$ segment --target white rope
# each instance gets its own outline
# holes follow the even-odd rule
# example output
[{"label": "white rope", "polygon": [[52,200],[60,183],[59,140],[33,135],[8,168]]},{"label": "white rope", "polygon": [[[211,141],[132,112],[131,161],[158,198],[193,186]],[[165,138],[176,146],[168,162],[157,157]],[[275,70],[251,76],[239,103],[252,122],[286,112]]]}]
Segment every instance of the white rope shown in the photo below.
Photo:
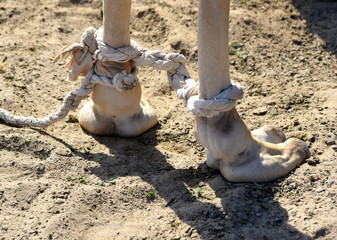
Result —
[{"label": "white rope", "polygon": [[81,81],[81,87],[68,93],[58,111],[55,112],[43,118],[36,118],[31,116],[27,117],[19,116],[14,115],[4,109],[0,109],[0,119],[1,119],[8,123],[16,126],[43,127],[47,127],[56,122],[59,121],[67,116],[70,110],[75,110],[83,99],[89,96],[93,89],[96,84],[100,84],[105,85],[111,87],[115,87],[121,91],[128,91],[131,86],[124,84],[124,81],[130,79],[134,79],[137,72],[137,68],[131,73],[129,74],[124,71],[115,74],[113,78],[108,78],[95,74],[93,69],[91,69],[85,78]]},{"label": "white rope", "polygon": [[120,91],[128,91],[132,89],[136,86],[138,85],[138,79],[136,75],[138,72],[138,68],[134,68],[132,72],[130,74],[125,71],[125,70],[118,72],[111,78],[94,74],[91,80],[91,83],[96,84],[101,84],[109,87],[113,87]]},{"label": "white rope", "polygon": [[188,108],[191,110],[194,115],[201,117],[211,118],[216,116],[220,114],[221,112],[225,112],[230,110],[236,106],[236,100],[242,99],[244,93],[239,83],[232,82],[232,86],[225,89],[213,98],[209,99],[199,99],[199,96],[193,96],[188,99],[187,104]]},{"label": "white rope", "polygon": [[64,98],[63,103],[59,109],[59,110],[43,118],[37,118],[29,116],[30,117],[17,116],[12,114],[4,109],[0,109],[0,119],[1,119],[10,124],[17,126],[41,127],[46,127],[66,117],[69,111],[77,108],[81,100],[85,98],[92,92],[93,86],[94,85],[89,82],[93,74],[93,69],[87,75],[85,79],[82,81],[81,88],[72,91]]},{"label": "white rope", "polygon": [[[82,100],[89,96],[96,84],[100,84],[115,88],[119,91],[128,91],[132,89],[137,85],[139,81],[137,77],[138,69],[139,68],[135,67],[131,73],[127,73],[125,70],[118,72],[111,78],[96,74],[104,71],[107,63],[116,62],[124,63],[133,60],[136,66],[147,66],[166,71],[170,85],[176,90],[177,97],[186,101],[189,108],[196,115],[206,117],[210,117],[215,116],[223,111],[227,111],[233,108],[237,99],[243,98],[243,91],[238,83],[233,83],[233,86],[225,90],[213,98],[208,100],[203,100],[198,98],[198,84],[192,79],[191,79],[185,66],[187,60],[182,54],[174,53],[167,54],[157,50],[149,50],[138,46],[136,42],[132,41],[132,46],[118,48],[114,48],[103,42],[103,28],[97,30],[91,27],[82,34],[80,42],[68,45],[61,49],[53,62],[58,62],[66,56],[70,54],[72,59],[65,65],[69,70],[74,63],[84,66],[88,63],[94,64],[88,73],[82,81],[80,88],[72,91],[64,98],[63,103],[57,111],[43,118],[17,116],[3,109],[0,109],[0,119],[10,124],[17,126],[46,127],[66,117],[70,110],[76,109]],[[83,55],[75,55],[73,51],[81,50]],[[76,75],[81,73],[74,73]]]},{"label": "white rope", "polygon": [[[59,50],[58,55],[53,59],[53,63],[57,63],[68,55],[72,56],[65,66],[68,71],[69,69],[69,73],[68,80],[70,75],[72,76],[73,80],[77,80],[79,74],[83,75],[79,72],[73,72],[71,69],[72,65],[76,63],[77,65],[82,66],[92,65],[93,64],[93,60],[92,56],[95,52],[97,48],[97,42],[95,38],[95,33],[97,30],[92,27],[88,27],[85,31],[81,36],[80,42],[67,45]],[[76,54],[75,55],[76,51],[82,51],[82,54]]]},{"label": "white rope", "polygon": [[176,53],[171,53],[167,54],[158,50],[150,50],[138,46],[135,41],[131,41],[131,46],[129,46],[118,48],[114,48],[103,42],[103,29],[99,28],[95,34],[98,46],[98,49],[95,51],[94,58],[102,62],[119,62],[123,63],[132,60],[135,62],[136,66],[140,67],[145,66],[167,71],[167,74],[170,85],[176,90],[177,98],[186,100],[193,95],[198,94],[198,84],[192,79],[191,79],[185,66],[187,61],[184,55]]}]

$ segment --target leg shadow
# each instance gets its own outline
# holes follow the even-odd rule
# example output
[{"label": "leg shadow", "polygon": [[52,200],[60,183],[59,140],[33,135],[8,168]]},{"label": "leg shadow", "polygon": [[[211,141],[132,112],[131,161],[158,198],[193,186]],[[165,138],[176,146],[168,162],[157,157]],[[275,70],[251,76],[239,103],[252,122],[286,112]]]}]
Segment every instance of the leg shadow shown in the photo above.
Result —
[{"label": "leg shadow", "polygon": [[260,184],[252,183],[231,183],[227,181],[220,176],[215,176],[207,181],[215,192],[217,197],[221,198],[221,202],[224,213],[224,217],[219,225],[222,225],[227,234],[224,239],[239,239],[252,240],[261,239],[265,240],[280,239],[293,239],[308,240],[313,238],[301,232],[294,227],[288,224],[289,217],[287,211],[283,208],[280,205],[275,197],[277,191],[278,182],[282,181],[282,179],[272,182]]},{"label": "leg shadow", "polygon": [[[138,137],[130,138],[93,136],[97,142],[106,146],[109,150],[109,155],[101,153],[84,153],[64,141],[41,130],[35,130],[42,134],[50,136],[64,145],[77,155],[87,160],[97,162],[99,166],[88,169],[90,173],[95,175],[103,181],[120,177],[137,176],[152,186],[155,190],[157,195],[166,201],[165,207],[172,209],[178,218],[189,226],[200,235],[202,239],[249,240],[264,239],[293,239],[306,240],[312,238],[288,224],[288,212],[282,208],[275,198],[275,192],[278,182],[274,182],[262,184],[246,183],[239,184],[226,181],[219,173],[202,164],[196,168],[185,169],[172,166],[169,155],[157,149],[156,129],[151,129]],[[199,189],[208,187],[214,191],[215,198],[204,198],[192,192],[190,188]]]},{"label": "leg shadow", "polygon": [[[108,148],[111,156],[91,156],[87,158],[98,162],[101,166],[90,169],[92,173],[103,180],[126,176],[138,176],[143,180],[153,186],[157,194],[166,201],[166,206],[172,209],[180,220],[186,223],[196,230],[203,239],[248,239],[302,239],[312,239],[288,224],[288,214],[273,197],[278,182],[262,184],[247,183],[243,184],[233,184],[227,181],[217,172],[209,169],[204,163],[197,168],[186,169],[176,168],[170,164],[170,156],[157,149],[156,129],[152,129],[138,137],[132,138],[106,137],[93,137]],[[215,199],[198,198],[190,188],[201,189],[208,184],[220,200],[221,204],[217,204]]]},{"label": "leg shadow", "polygon": [[[308,0],[310,1],[302,0],[293,0],[292,2],[299,12],[301,17],[307,21],[308,30],[314,34],[318,34],[320,38],[324,40],[324,48],[328,51],[336,55],[337,53],[337,43],[336,39],[337,33],[337,2],[334,0]],[[293,17],[296,18],[296,16]]]}]

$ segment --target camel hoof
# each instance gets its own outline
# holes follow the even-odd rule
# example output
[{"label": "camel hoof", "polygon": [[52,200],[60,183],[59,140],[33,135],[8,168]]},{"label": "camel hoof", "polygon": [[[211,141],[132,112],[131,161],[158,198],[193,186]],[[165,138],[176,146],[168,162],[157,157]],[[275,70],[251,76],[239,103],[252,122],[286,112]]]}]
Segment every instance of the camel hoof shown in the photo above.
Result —
[{"label": "camel hoof", "polygon": [[295,138],[290,138],[284,143],[287,144],[289,147],[289,149],[299,149],[297,150],[301,153],[303,153],[305,159],[310,157],[311,155],[310,151],[309,150],[308,145],[303,141],[299,139]]},{"label": "camel hoof", "polygon": [[79,121],[81,126],[89,132],[95,135],[117,135],[123,137],[132,137],[137,136],[143,133],[153,127],[157,122],[157,117],[154,111],[149,104],[144,104],[144,101],[142,101],[138,108],[138,111],[132,114],[123,116],[116,115],[114,116],[104,116],[104,114],[101,114],[96,110],[92,101],[86,103],[83,107],[80,112]]},{"label": "camel hoof", "polygon": [[302,140],[300,141],[303,147],[303,149],[306,154],[306,158],[309,158],[311,155],[310,151],[307,144],[303,141]]},{"label": "camel hoof", "polygon": [[95,104],[91,101],[84,104],[84,105],[81,109],[79,115],[79,122],[82,127],[89,132],[94,135],[112,135],[115,133],[116,125],[111,119],[105,117],[98,113],[93,106]]},{"label": "camel hoof", "polygon": [[254,130],[251,132],[254,137],[262,141],[276,144],[284,142],[286,140],[286,136],[285,135],[279,127],[268,125],[267,125],[255,130]]}]

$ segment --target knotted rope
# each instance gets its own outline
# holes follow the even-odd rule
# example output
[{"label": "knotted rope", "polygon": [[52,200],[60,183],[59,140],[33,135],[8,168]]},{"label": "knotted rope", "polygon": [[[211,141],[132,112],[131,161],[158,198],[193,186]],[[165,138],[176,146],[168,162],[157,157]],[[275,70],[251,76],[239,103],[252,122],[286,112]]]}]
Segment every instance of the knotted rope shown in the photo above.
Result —
[{"label": "knotted rope", "polygon": [[[198,84],[191,78],[185,66],[187,60],[182,54],[174,53],[167,54],[157,50],[149,50],[138,46],[133,40],[131,46],[118,48],[114,48],[106,44],[102,41],[103,37],[103,28],[97,30],[91,27],[82,34],[80,42],[65,46],[54,59],[54,63],[59,61],[68,55],[71,55],[71,59],[66,65],[67,70],[71,69],[74,64],[78,71],[71,70],[69,74],[73,79],[77,79],[78,75],[82,75],[87,67],[88,71],[79,88],[68,93],[64,99],[62,104],[57,111],[43,118],[17,116],[3,109],[0,109],[0,118],[6,122],[15,126],[46,127],[66,117],[70,110],[76,109],[82,100],[89,96],[96,84],[101,84],[115,88],[120,91],[128,91],[135,87],[139,81],[137,77],[138,67],[144,66],[148,66],[167,71],[167,76],[170,84],[176,91],[177,97],[186,101],[188,106],[195,115],[206,117],[210,117],[215,116],[222,111],[227,111],[235,106],[236,99],[242,98],[243,92],[238,83],[234,84],[230,89],[226,89],[212,99],[206,100],[198,99]],[[127,73],[125,70],[118,72],[110,78],[96,74],[98,72],[104,72],[104,63],[117,62],[123,63],[134,60],[136,66],[131,73]],[[78,50],[81,50],[82,54],[76,54]]]},{"label": "knotted rope", "polygon": [[[70,60],[65,66],[68,71],[69,69],[69,74],[67,80],[77,80],[78,75],[85,76],[84,71],[80,71],[80,69],[87,68],[88,71],[93,65],[93,60],[92,56],[95,52],[97,48],[97,42],[95,37],[96,29],[92,27],[88,27],[85,31],[81,36],[80,42],[78,43],[69,44],[64,47],[60,49],[58,55],[53,59],[53,63],[57,63],[61,60],[69,55],[71,56]],[[78,65],[78,69],[72,69],[72,65]]]},{"label": "knotted rope", "polygon": [[228,111],[235,107],[236,103],[236,100],[244,98],[243,97],[244,92],[239,83],[233,82],[231,86],[225,89],[213,98],[209,99],[199,99],[199,96],[196,95],[189,98],[187,102],[187,105],[194,115],[202,117],[210,118],[214,117],[218,115],[222,112]]}]

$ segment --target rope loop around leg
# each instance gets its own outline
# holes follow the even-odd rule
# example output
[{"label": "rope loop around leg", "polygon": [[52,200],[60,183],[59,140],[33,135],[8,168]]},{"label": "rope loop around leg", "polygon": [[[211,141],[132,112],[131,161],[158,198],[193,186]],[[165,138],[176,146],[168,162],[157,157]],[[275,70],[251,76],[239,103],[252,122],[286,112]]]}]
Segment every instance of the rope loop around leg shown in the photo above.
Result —
[{"label": "rope loop around leg", "polygon": [[236,101],[243,98],[244,92],[240,84],[236,82],[232,82],[232,86],[225,89],[211,99],[199,99],[199,96],[193,96],[188,99],[187,104],[188,107],[194,115],[201,117],[211,118],[216,116],[220,114],[221,112],[225,112],[230,110],[234,108],[236,104]]}]

